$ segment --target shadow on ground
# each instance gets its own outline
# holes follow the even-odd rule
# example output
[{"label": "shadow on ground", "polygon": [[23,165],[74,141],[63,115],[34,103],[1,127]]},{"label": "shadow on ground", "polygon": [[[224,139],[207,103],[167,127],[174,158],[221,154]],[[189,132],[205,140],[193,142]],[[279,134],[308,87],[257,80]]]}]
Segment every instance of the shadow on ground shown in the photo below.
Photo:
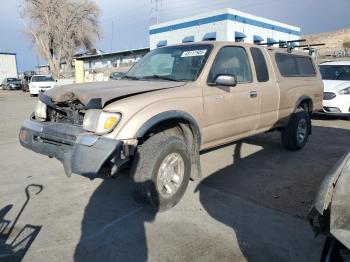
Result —
[{"label": "shadow on ground", "polygon": [[144,223],[153,221],[157,212],[151,212],[134,202],[130,194],[130,186],[127,174],[120,174],[116,179],[109,178],[105,178],[101,184],[93,194],[85,210],[84,217],[82,223],[82,234],[79,242],[75,250],[74,257],[75,261],[147,261],[147,244]]},{"label": "shadow on ground", "polygon": [[[283,149],[280,143],[278,134],[265,134],[246,139],[235,144],[231,164],[212,174],[198,185],[196,189],[199,193],[202,206],[214,219],[232,228],[235,233],[243,254],[251,261],[271,261],[271,257],[278,261],[294,260],[298,261],[313,260],[319,250],[315,250],[305,243],[305,238],[310,238],[311,231],[304,220],[295,216],[305,217],[308,209],[323,177],[342,154],[350,147],[349,130],[332,128],[314,127],[314,134],[304,150],[297,152],[290,152]],[[81,227],[81,236],[74,255],[75,261],[146,261],[149,253],[145,228],[145,223],[154,222],[156,214],[149,212],[134,202],[130,196],[128,178],[122,174],[116,179],[105,179],[92,195],[89,203],[86,207]],[[261,149],[252,154],[244,155],[244,144],[258,145]],[[243,201],[233,201],[232,196],[244,199]]]},{"label": "shadow on ground", "polygon": [[[311,230],[304,228],[304,219],[296,219],[301,223],[289,221],[292,216],[305,218],[311,206],[322,179],[341,156],[350,149],[350,130],[315,126],[312,131],[314,135],[310,137],[310,141],[302,151],[294,152],[287,151],[282,148],[279,139],[279,134],[263,134],[240,141],[235,144],[232,154],[232,164],[225,167],[212,174],[200,183],[196,190],[200,195],[200,201],[206,211],[215,219],[229,226],[234,230],[242,252],[249,261],[271,261],[271,257],[275,261],[311,261],[318,260],[320,254],[312,254],[312,247],[305,243],[305,239]],[[209,188],[213,188],[219,192],[223,192],[239,197],[257,205],[246,204],[250,207],[229,202],[219,194],[211,193]],[[250,155],[244,155],[244,144],[256,145],[261,149]],[[262,213],[257,210],[257,206],[266,206],[266,212]],[[279,217],[274,216],[275,212],[281,213]]]},{"label": "shadow on ground", "polygon": [[21,261],[38,235],[42,227],[43,226],[33,225],[27,224],[22,227],[18,226],[18,222],[21,216],[25,210],[31,198],[31,194],[38,195],[42,191],[43,187],[42,185],[30,184],[25,189],[26,199],[20,210],[13,221],[5,219],[6,215],[10,212],[13,207],[12,203],[6,206],[0,210],[0,261]]}]

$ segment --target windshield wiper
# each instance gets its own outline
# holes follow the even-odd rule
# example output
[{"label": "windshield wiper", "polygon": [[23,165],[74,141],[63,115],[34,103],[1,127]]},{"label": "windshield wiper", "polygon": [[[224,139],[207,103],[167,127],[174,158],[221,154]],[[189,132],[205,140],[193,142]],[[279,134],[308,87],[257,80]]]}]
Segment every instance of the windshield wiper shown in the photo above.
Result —
[{"label": "windshield wiper", "polygon": [[149,75],[151,76],[146,76],[139,78],[140,80],[145,79],[159,79],[163,80],[172,81],[179,82],[179,80],[169,77],[165,76],[157,75]]}]

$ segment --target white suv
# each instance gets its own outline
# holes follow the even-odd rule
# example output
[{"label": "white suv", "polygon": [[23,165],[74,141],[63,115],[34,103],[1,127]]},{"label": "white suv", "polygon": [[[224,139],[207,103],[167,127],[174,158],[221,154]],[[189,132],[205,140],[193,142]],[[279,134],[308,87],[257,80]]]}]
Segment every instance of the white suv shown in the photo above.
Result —
[{"label": "white suv", "polygon": [[338,61],[334,62],[328,62],[320,64],[320,70],[324,84],[324,93],[323,106],[322,113],[330,114],[340,116],[350,116],[350,61]]},{"label": "white suv", "polygon": [[33,75],[29,84],[29,88],[30,96],[35,96],[39,94],[39,92],[43,92],[47,90],[52,88],[57,85],[57,83],[52,76],[48,75]]}]

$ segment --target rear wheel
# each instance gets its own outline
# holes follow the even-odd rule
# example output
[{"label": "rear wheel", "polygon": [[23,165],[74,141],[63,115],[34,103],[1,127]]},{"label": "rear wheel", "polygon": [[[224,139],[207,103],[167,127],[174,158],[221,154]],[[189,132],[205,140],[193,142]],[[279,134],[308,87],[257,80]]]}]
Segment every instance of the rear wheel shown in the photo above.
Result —
[{"label": "rear wheel", "polygon": [[191,170],[191,160],[188,148],[182,139],[178,137],[165,135],[160,133],[153,136],[139,146],[133,162],[131,170],[132,182],[132,190],[134,198],[156,211],[163,211],[171,208],[179,202],[183,195],[187,187],[189,181]]},{"label": "rear wheel", "polygon": [[311,122],[309,113],[304,110],[300,109],[292,115],[289,121],[287,126],[283,129],[281,134],[282,142],[285,147],[290,150],[298,150],[302,149],[305,145],[308,139],[310,133],[311,127]]}]

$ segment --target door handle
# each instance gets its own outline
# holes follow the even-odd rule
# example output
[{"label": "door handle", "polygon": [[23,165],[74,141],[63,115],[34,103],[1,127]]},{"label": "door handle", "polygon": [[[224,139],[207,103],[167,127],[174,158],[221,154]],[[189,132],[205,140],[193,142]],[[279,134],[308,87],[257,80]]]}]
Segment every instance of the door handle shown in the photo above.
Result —
[{"label": "door handle", "polygon": [[253,98],[257,97],[257,92],[255,91],[250,91],[250,97]]}]

